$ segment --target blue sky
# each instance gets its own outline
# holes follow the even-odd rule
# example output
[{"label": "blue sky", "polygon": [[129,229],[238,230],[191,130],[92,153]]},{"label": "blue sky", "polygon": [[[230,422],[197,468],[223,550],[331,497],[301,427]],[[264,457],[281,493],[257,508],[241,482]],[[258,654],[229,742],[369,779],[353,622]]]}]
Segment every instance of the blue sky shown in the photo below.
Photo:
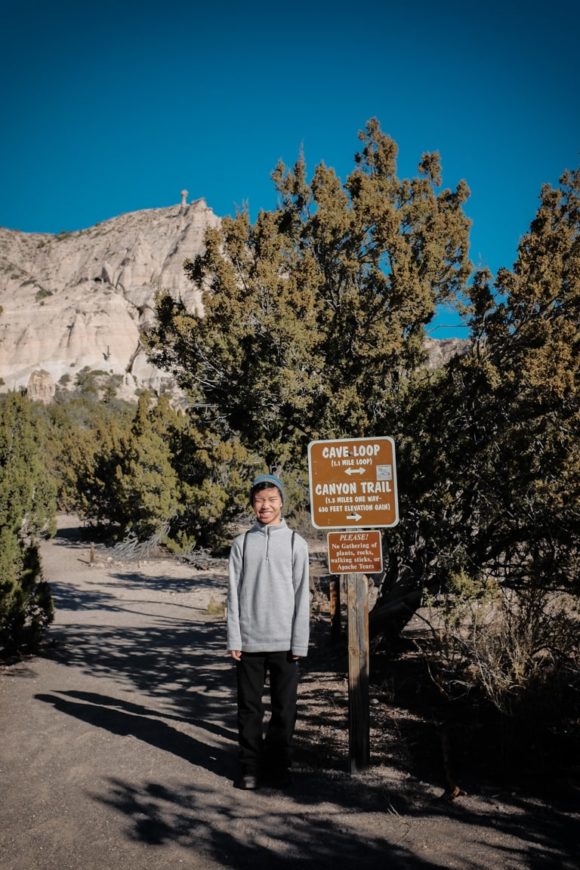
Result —
[{"label": "blue sky", "polygon": [[[219,216],[247,202],[253,215],[276,204],[270,174],[279,158],[292,164],[302,146],[310,169],[323,160],[344,179],[352,168],[358,132],[373,115],[399,145],[399,176],[412,176],[423,151],[441,152],[444,186],[453,186],[464,177],[473,193],[465,209],[472,219],[471,256],[476,265],[512,266],[519,240],[534,216],[542,183],[556,184],[564,169],[578,166],[580,149],[580,66],[578,59],[580,4],[575,0],[480,2],[445,0],[408,4],[371,0],[360,4],[311,0],[278,5],[259,2],[151,0],[86,3],[79,0],[1,0],[0,71],[3,88],[0,146],[0,226],[28,231],[51,232],[79,229],[127,211],[177,204],[181,188],[188,188],[191,198],[203,197]],[[435,323],[434,338],[462,334],[453,315],[443,313]]]}]

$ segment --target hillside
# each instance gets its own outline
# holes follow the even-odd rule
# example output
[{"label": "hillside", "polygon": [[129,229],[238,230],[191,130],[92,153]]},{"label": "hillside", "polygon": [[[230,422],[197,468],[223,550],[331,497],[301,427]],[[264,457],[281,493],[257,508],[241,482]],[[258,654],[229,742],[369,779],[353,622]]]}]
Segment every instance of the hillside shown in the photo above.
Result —
[{"label": "hillside", "polygon": [[152,318],[155,293],[162,288],[181,298],[190,306],[200,308],[199,294],[184,274],[183,261],[201,252],[206,227],[217,225],[220,221],[202,199],[190,204],[128,213],[80,231],[55,235],[26,233],[0,228],[0,301],[3,311],[0,321],[0,377],[4,380],[3,389],[27,387],[33,373],[31,392],[41,398],[59,382],[73,384],[76,374],[84,368],[122,376],[121,394],[132,398],[137,387],[144,386],[159,389],[166,375],[148,363],[139,342],[139,331]]}]

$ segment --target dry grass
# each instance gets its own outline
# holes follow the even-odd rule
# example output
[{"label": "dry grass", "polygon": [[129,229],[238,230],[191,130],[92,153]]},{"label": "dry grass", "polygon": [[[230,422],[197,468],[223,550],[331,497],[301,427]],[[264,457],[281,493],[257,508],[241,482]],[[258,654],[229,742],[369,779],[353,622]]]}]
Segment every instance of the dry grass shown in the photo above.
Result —
[{"label": "dry grass", "polygon": [[460,577],[453,594],[431,599],[423,620],[430,631],[418,644],[428,663],[431,676],[440,690],[448,699],[453,700],[476,689],[504,715],[513,716],[531,711],[543,712],[559,704],[559,697],[571,683],[580,683],[580,659],[578,641],[580,625],[579,601],[571,595],[536,589],[504,589],[491,581],[477,584]]}]

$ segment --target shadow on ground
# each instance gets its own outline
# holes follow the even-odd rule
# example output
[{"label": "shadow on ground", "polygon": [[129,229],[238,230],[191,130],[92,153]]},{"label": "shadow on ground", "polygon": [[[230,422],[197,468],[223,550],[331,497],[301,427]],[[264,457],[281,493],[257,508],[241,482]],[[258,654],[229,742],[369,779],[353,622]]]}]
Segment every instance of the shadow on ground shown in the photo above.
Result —
[{"label": "shadow on ground", "polygon": [[[190,788],[149,781],[138,788],[118,780],[110,780],[108,793],[93,796],[126,816],[130,838],[155,846],[172,843],[206,854],[232,868],[271,868],[273,860],[281,867],[303,866],[361,868],[432,868],[452,866],[484,870],[490,866],[490,853],[499,866],[524,867],[534,870],[577,867],[576,839],[571,818],[546,818],[541,808],[524,800],[514,800],[500,815],[493,806],[488,813],[472,813],[456,807],[452,813],[460,839],[454,846],[451,828],[433,838],[438,813],[428,812],[391,816],[387,836],[379,814],[389,812],[378,791],[353,784],[325,783],[304,777],[281,807],[271,803],[267,792],[243,796],[250,799],[241,801],[232,794],[224,796],[193,784]],[[428,858],[435,852],[446,857],[440,860]],[[369,813],[367,821],[360,813]],[[342,790],[341,801],[335,800]]]},{"label": "shadow on ground", "polygon": [[[206,727],[227,717],[232,725],[227,734],[234,739],[235,696],[235,673],[224,651],[224,628],[222,624],[185,621],[160,617],[159,624],[135,627],[95,625],[70,625],[59,630],[53,646],[45,651],[45,656],[93,676],[103,676],[117,684],[121,692],[136,690],[152,699],[158,714],[161,709],[163,716]],[[110,699],[105,706],[114,705],[114,699]]]},{"label": "shadow on ground", "polygon": [[441,865],[414,855],[411,848],[395,844],[377,833],[357,832],[346,822],[344,811],[334,806],[317,808],[326,797],[320,794],[313,801],[308,781],[290,798],[275,801],[265,792],[243,795],[241,800],[235,793],[217,795],[211,790],[193,786],[187,789],[148,781],[139,789],[113,779],[108,795],[95,797],[127,816],[130,837],[154,847],[176,842],[197,854],[204,853],[229,868],[254,868],[258,870],[271,870],[272,866],[287,867],[335,867],[338,859],[341,867],[433,868]]},{"label": "shadow on ground", "polygon": [[[209,856],[230,868],[270,868],[274,860],[280,867],[315,866],[418,868],[453,866],[485,868],[477,853],[502,837],[504,845],[494,846],[500,865],[536,868],[573,868],[577,855],[577,819],[566,806],[552,807],[532,798],[510,793],[451,803],[436,802],[429,784],[444,785],[433,779],[422,780],[419,773],[432,777],[434,768],[423,765],[408,734],[420,735],[417,718],[406,735],[404,721],[383,728],[374,750],[381,767],[361,777],[348,777],[344,735],[348,727],[344,652],[331,649],[324,623],[314,625],[312,654],[303,666],[296,760],[296,784],[287,796],[262,790],[256,794],[241,793],[231,787],[236,772],[235,671],[225,652],[225,625],[221,622],[158,615],[148,625],[124,626],[71,624],[56,629],[45,656],[93,677],[102,677],[120,693],[81,690],[41,693],[35,697],[65,714],[117,735],[129,735],[191,764],[191,785],[147,780],[138,785],[116,778],[91,796],[126,817],[128,838],[156,847],[170,842]],[[429,859],[429,821],[446,820],[459,830],[466,857],[462,863],[439,863]],[[126,611],[128,602],[115,598],[113,581],[109,589],[74,590],[55,584],[62,604],[69,610]],[[149,579],[137,574],[119,579],[138,588],[167,589],[165,577]],[[219,778],[214,788],[200,781],[199,768]],[[125,698],[132,691],[151,702],[135,703]],[[390,767],[400,777],[387,779],[380,771]]]}]

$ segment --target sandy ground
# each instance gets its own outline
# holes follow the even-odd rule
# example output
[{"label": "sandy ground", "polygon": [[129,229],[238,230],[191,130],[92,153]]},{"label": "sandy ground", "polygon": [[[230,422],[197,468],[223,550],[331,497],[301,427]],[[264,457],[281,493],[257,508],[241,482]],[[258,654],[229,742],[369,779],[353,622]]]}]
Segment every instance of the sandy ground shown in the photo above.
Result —
[{"label": "sandy ground", "polygon": [[315,650],[303,670],[294,786],[286,793],[268,789],[247,793],[234,788],[236,753],[234,672],[225,652],[225,627],[219,604],[225,599],[225,563],[205,572],[171,560],[127,564],[110,561],[102,549],[91,566],[87,546],[78,540],[73,519],[63,520],[57,539],[43,544],[43,563],[57,604],[57,617],[42,655],[2,669],[0,676],[0,777],[2,796],[0,815],[0,867],[4,870],[62,870],[82,868],[264,868],[277,867],[571,868],[580,866],[579,819],[570,806],[554,806],[513,792],[463,795],[451,804],[440,802],[441,782],[422,782],[381,749],[366,773],[350,777],[343,755],[347,725],[345,675],[324,668],[325,654],[316,655],[316,644],[324,643],[328,626],[320,619],[314,629]]}]

